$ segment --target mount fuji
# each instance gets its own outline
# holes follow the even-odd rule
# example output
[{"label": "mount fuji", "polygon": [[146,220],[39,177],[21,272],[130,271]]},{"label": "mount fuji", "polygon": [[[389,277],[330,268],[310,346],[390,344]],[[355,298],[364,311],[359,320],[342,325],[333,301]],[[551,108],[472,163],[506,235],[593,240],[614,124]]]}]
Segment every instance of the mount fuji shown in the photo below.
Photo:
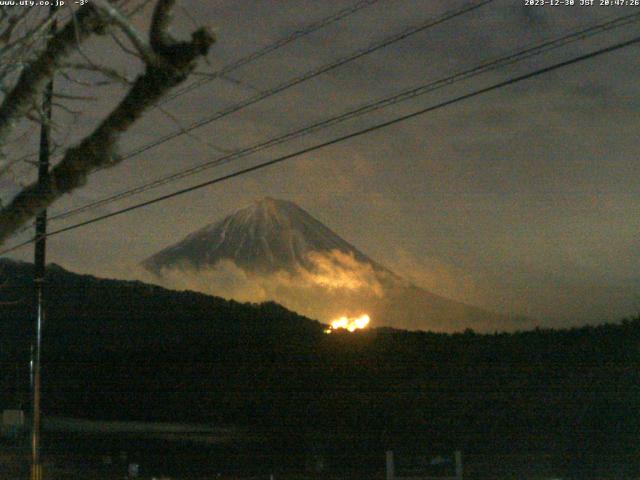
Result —
[{"label": "mount fuji", "polygon": [[469,328],[480,331],[508,330],[525,327],[524,319],[492,312],[437,295],[412,284],[370,258],[293,202],[270,198],[265,198],[189,235],[181,241],[158,252],[142,262],[142,266],[154,276],[156,282],[175,288],[187,288],[246,301],[274,300],[305,315],[325,321],[344,315],[367,313],[372,317],[372,325],[438,331],[457,331]]},{"label": "mount fuji", "polygon": [[163,269],[188,265],[196,269],[213,266],[222,260],[231,260],[239,267],[249,272],[272,273],[280,270],[293,271],[299,268],[311,268],[309,257],[310,252],[325,252],[338,251],[352,255],[359,262],[366,263],[382,271],[377,264],[294,203],[267,197],[189,235],[181,241],[157,253],[143,262],[144,267],[157,274]]}]

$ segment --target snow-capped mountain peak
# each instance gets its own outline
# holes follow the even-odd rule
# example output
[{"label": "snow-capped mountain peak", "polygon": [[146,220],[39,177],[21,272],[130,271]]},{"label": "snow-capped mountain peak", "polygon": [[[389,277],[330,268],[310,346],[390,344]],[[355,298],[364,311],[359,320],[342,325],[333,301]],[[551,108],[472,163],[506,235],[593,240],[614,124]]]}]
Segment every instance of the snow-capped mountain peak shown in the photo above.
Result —
[{"label": "snow-capped mountain peak", "polygon": [[230,260],[245,271],[268,273],[280,270],[293,270],[299,267],[309,268],[309,253],[337,251],[354,256],[357,261],[368,263],[380,269],[374,262],[323,224],[293,202],[266,197],[236,212],[189,235],[180,242],[161,251],[145,260],[142,264],[150,271],[158,273],[163,269],[181,266],[187,266],[197,269],[213,266],[221,260]]}]

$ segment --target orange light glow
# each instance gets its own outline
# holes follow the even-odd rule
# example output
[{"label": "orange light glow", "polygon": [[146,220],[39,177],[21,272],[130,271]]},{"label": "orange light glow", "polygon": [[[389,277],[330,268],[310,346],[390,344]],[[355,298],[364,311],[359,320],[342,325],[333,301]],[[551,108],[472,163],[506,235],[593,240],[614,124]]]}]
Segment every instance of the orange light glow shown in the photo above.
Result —
[{"label": "orange light glow", "polygon": [[357,330],[366,328],[370,322],[370,318],[366,313],[358,317],[348,317],[344,316],[339,318],[332,321],[329,328],[325,330],[325,333],[329,334],[336,330],[341,329],[345,329],[350,332],[354,332]]}]

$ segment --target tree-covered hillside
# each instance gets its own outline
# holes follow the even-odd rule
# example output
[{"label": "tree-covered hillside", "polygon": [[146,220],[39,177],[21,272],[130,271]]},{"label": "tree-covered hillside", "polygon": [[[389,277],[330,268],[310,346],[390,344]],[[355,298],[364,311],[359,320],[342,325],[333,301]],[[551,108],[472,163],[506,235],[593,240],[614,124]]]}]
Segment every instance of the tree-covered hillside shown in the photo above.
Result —
[{"label": "tree-covered hillside", "polygon": [[[548,452],[572,460],[574,470],[591,458],[618,464],[621,458],[636,459],[615,468],[636,469],[640,431],[640,318],[613,324],[564,330],[539,330],[509,334],[478,335],[471,331],[450,335],[379,328],[356,334],[324,334],[322,324],[299,316],[275,304],[247,305],[189,292],[175,292],[137,282],[111,281],[73,274],[54,266],[48,270],[48,314],[44,343],[45,412],[50,415],[72,415],[91,418],[187,421],[247,426],[266,435],[309,445],[343,445],[354,451],[381,451],[419,443],[449,449],[458,448],[470,454]],[[26,365],[29,327],[33,322],[33,306],[28,264],[3,263],[0,315],[2,367],[2,405],[15,401],[15,364]],[[24,380],[17,389],[27,390]]]}]

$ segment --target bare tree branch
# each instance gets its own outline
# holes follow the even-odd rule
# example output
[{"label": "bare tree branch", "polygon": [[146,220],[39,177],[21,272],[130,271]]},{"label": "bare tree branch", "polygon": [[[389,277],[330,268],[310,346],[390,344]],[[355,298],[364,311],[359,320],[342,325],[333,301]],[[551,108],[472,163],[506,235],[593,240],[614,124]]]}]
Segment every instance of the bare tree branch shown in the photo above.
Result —
[{"label": "bare tree branch", "polygon": [[156,59],[154,52],[140,33],[134,28],[126,17],[115,7],[107,1],[103,0],[94,0],[103,14],[109,17],[122,31],[136,49],[142,59],[148,64],[155,63]]},{"label": "bare tree branch", "polygon": [[152,22],[150,30],[150,41],[151,47],[155,52],[162,53],[163,49],[168,48],[177,43],[171,36],[168,31],[171,20],[171,11],[175,3],[175,0],[158,0],[152,18]]},{"label": "bare tree branch", "polygon": [[76,24],[69,22],[66,26],[50,39],[46,48],[32,63],[26,65],[13,89],[9,92],[0,106],[0,150],[6,141],[9,135],[19,121],[26,115],[54,72],[58,62],[68,55],[76,43],[76,39],[81,41],[94,33],[102,33],[106,26],[105,21],[90,3],[78,10]]},{"label": "bare tree branch", "polygon": [[[116,144],[120,136],[164,95],[171,89],[185,80],[196,67],[197,60],[207,54],[210,47],[214,42],[214,36],[208,29],[202,28],[193,33],[190,41],[176,41],[166,31],[169,25],[170,13],[175,0],[158,0],[153,15],[149,38],[153,56],[146,65],[145,71],[137,77],[128,93],[116,107],[91,134],[74,147],[67,150],[63,158],[52,170],[50,176],[50,183],[43,188],[37,182],[26,187],[4,208],[0,212],[0,244],[30,219],[63,195],[85,184],[89,174],[97,169],[107,168],[118,164],[121,160],[116,153]],[[80,25],[86,24],[87,20],[83,20]],[[59,52],[55,58],[61,58]]]},{"label": "bare tree branch", "polygon": [[89,64],[83,63],[65,63],[60,66],[63,68],[78,71],[84,70],[98,74],[118,83],[128,85],[133,84],[132,80],[123,75],[116,70],[102,65],[98,65],[93,62]]}]

